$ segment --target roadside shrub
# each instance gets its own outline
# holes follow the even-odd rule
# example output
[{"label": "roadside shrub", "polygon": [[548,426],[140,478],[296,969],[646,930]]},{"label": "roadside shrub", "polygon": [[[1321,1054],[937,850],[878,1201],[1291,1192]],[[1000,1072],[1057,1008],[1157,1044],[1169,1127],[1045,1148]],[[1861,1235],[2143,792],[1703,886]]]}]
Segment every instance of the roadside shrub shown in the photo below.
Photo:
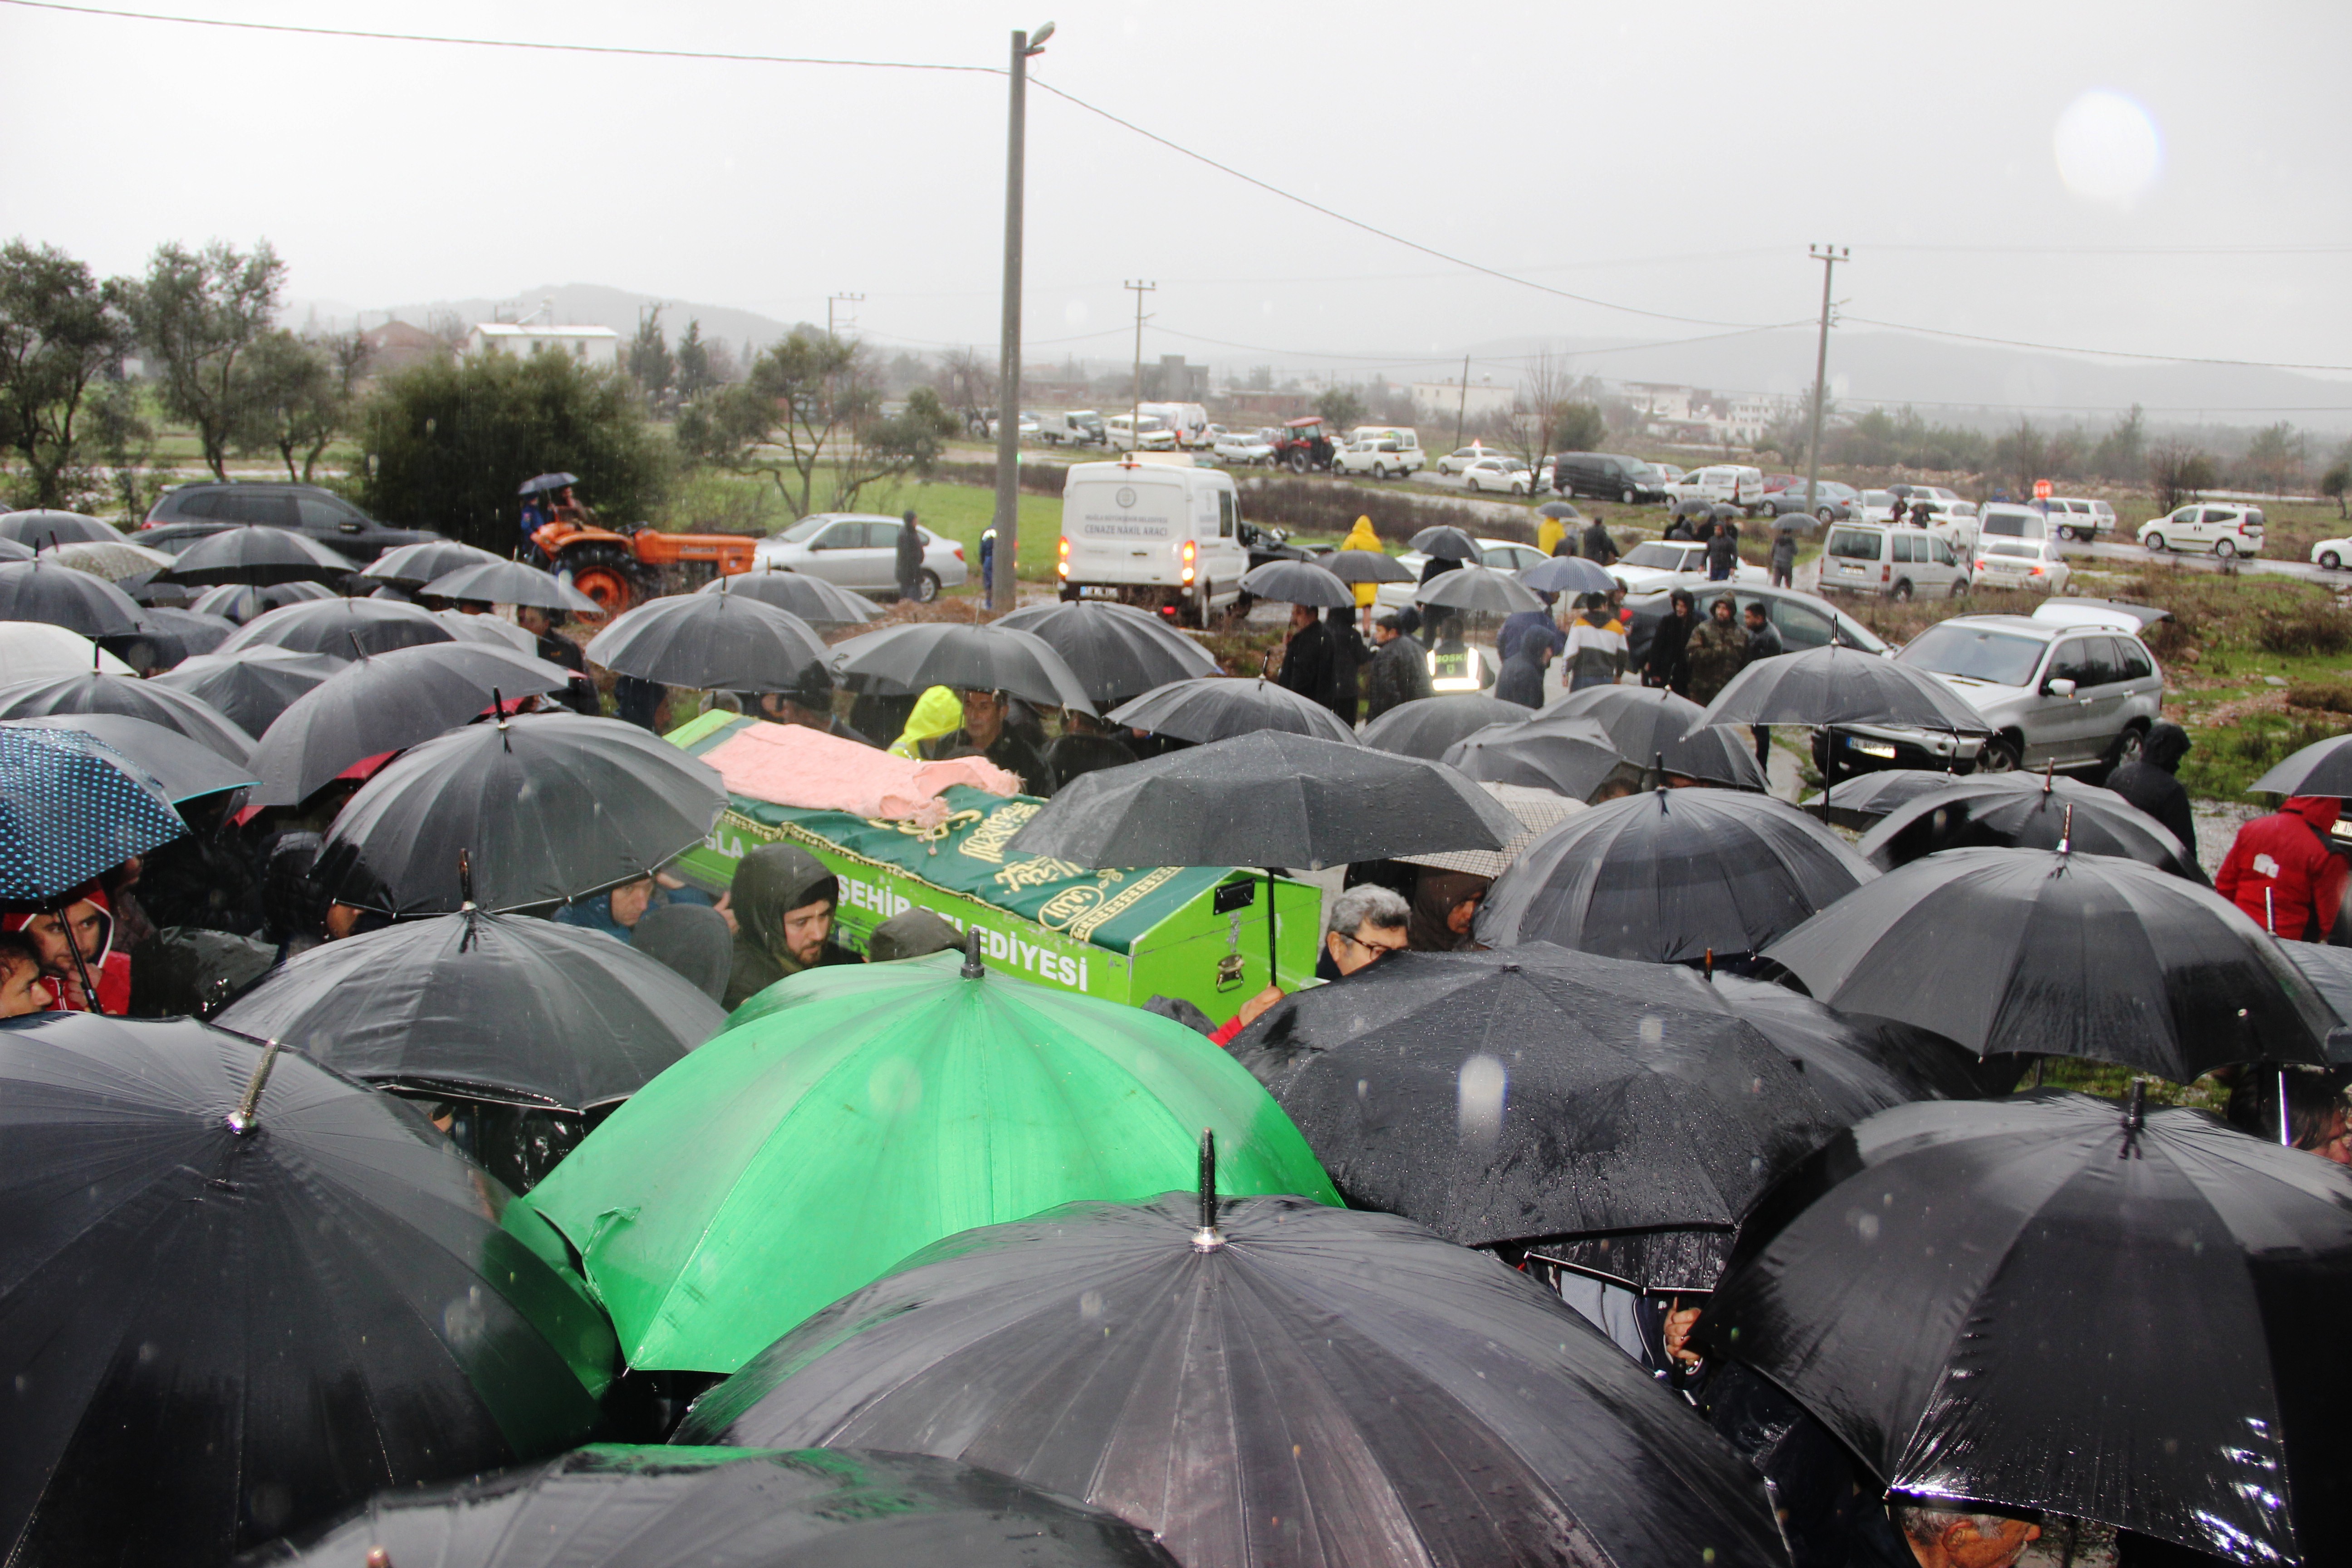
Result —
[{"label": "roadside shrub", "polygon": [[2337,679],[2308,679],[2291,682],[2287,689],[2287,702],[2291,708],[2319,710],[2352,715],[2352,680]]},{"label": "roadside shrub", "polygon": [[[992,462],[940,462],[931,472],[932,482],[973,485],[992,489],[996,479],[996,464]],[[1067,470],[1062,464],[1024,464],[1019,468],[1019,488],[1025,492],[1059,498],[1064,493]]]},{"label": "roadside shrub", "polygon": [[2302,748],[2350,732],[2345,725],[2296,716],[2254,714],[2235,729],[2199,731],[2191,752],[2182,762],[2179,776],[2191,794],[2224,799],[2239,799],[2254,778]]},{"label": "roadside shrub", "polygon": [[1241,481],[1244,517],[1301,533],[1344,536],[1360,516],[1370,518],[1374,531],[1383,541],[1402,544],[1425,527],[1451,525],[1473,536],[1533,542],[1534,522],[1494,518],[1460,503],[1422,498],[1404,491],[1376,491],[1297,477],[1253,476]]},{"label": "roadside shrub", "polygon": [[2254,640],[2264,652],[2282,655],[2336,655],[2352,647],[2352,616],[2333,603],[2313,603],[2284,609],[2265,608],[2260,613]]}]

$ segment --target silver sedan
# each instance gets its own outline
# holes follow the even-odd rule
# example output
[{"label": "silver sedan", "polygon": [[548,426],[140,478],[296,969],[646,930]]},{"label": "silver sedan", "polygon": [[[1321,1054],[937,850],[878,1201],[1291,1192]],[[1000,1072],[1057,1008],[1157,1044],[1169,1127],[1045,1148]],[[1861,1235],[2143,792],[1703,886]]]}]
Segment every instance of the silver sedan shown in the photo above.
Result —
[{"label": "silver sedan", "polygon": [[[859,593],[897,595],[897,546],[901,520],[877,514],[817,513],[809,515],[755,548],[755,569],[793,570]],[[943,589],[964,585],[969,574],[962,546],[918,525],[924,541],[923,562],[914,597],[927,603]]]}]

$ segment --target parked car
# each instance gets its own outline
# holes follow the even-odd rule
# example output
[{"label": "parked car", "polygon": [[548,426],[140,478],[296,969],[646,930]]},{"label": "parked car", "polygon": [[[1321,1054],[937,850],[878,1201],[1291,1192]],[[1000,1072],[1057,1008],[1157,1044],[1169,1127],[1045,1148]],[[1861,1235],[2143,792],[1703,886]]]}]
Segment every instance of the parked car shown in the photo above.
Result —
[{"label": "parked car", "polygon": [[[1824,523],[1853,520],[1859,493],[1853,486],[1822,479],[1814,484],[1812,514]],[[1775,518],[1806,513],[1806,481],[1799,476],[1792,484],[1767,491],[1758,511]]]},{"label": "parked car", "polygon": [[1367,437],[1351,441],[1335,454],[1333,468],[1335,472],[1354,475],[1369,475],[1377,479],[1406,477],[1419,467],[1419,452],[1406,453],[1393,439]]},{"label": "parked car", "polygon": [[1881,595],[1902,602],[1922,595],[1958,597],[1969,591],[1970,574],[1965,556],[1957,555],[1948,541],[1929,531],[1909,526],[1839,523],[1831,528],[1824,544],[1821,579],[1822,589]]},{"label": "parked car", "polygon": [[[1727,584],[1701,584],[1692,590],[1702,616],[1714,598],[1727,591],[1741,616],[1751,604],[1763,604],[1768,617],[1780,632],[1785,652],[1801,652],[1832,643],[1869,655],[1887,656],[1889,646],[1853,616],[1822,596],[1797,590],[1770,587],[1761,583],[1738,582]],[[1629,651],[1635,665],[1645,656],[1659,622],[1671,612],[1671,594],[1661,591],[1644,595],[1630,595],[1624,604],[1633,616],[1627,625]]]},{"label": "parked car", "polygon": [[[1473,539],[1481,551],[1478,564],[1504,572],[1520,572],[1539,563],[1546,557],[1532,546],[1501,539],[1480,537]],[[1384,584],[1376,590],[1376,603],[1385,607],[1401,607],[1413,602],[1421,574],[1429,558],[1423,552],[1407,551],[1398,556],[1398,563],[1412,574],[1413,581]]]},{"label": "parked car", "polygon": [[2328,570],[2340,570],[2352,561],[2352,538],[2338,538],[2322,539],[2313,546],[2309,557],[2312,563]]},{"label": "parked car", "polygon": [[[899,592],[895,561],[901,519],[876,514],[816,513],[761,542],[754,549],[755,570],[793,570],[860,593],[895,595]],[[968,581],[968,568],[961,545],[919,525],[925,546],[915,599],[926,603],[935,598],[942,588],[959,587]]]},{"label": "parked car", "polygon": [[327,489],[309,485],[242,481],[197,483],[178,487],[158,498],[133,537],[137,543],[174,554],[196,539],[236,526],[253,524],[276,527],[299,533],[348,557],[356,565],[367,564],[383,551],[402,545],[438,541],[445,537],[435,531],[390,528]]},{"label": "parked car", "polygon": [[1759,507],[1763,493],[1763,476],[1761,470],[1750,466],[1721,464],[1696,468],[1664,487],[1665,498],[1675,501],[1696,500],[1717,504],[1728,504],[1751,513]]},{"label": "parked car", "polygon": [[1275,463],[1275,447],[1256,434],[1223,432],[1213,437],[1210,454],[1216,462],[1228,467],[1273,467]]},{"label": "parked car", "polygon": [[1111,450],[1123,452],[1139,449],[1152,451],[1173,451],[1177,445],[1177,435],[1157,416],[1117,414],[1104,420],[1107,443]]},{"label": "parked car", "polygon": [[2047,593],[2063,592],[2071,579],[2071,568],[2064,560],[2055,539],[2024,540],[1996,537],[1980,539],[1974,557],[1975,581],[1983,586],[2013,588]]},{"label": "parked car", "polygon": [[1381,448],[1390,455],[1389,468],[1401,475],[1410,474],[1426,466],[1426,458],[1414,429],[1402,426],[1360,426],[1349,433],[1349,443],[1370,441],[1381,444]]},{"label": "parked car", "polygon": [[1047,446],[1074,446],[1104,445],[1108,439],[1101,416],[1091,409],[1045,415],[1039,422],[1039,438]]},{"label": "parked car", "polygon": [[[1835,760],[1841,773],[1905,766],[1992,771],[2052,767],[2104,776],[2108,768],[2137,755],[2148,728],[2158,716],[2164,683],[2153,657],[2137,636],[2107,628],[2083,628],[2023,616],[1958,616],[1928,627],[1896,654],[1898,661],[1939,679],[1985,718],[1996,733],[1989,742],[1962,738],[1966,754],[1955,753],[1952,736],[1892,727],[1853,726],[1837,731]],[[1817,761],[1828,753],[1817,741]]]},{"label": "parked car", "polygon": [[1530,470],[1517,458],[1491,454],[1475,460],[1464,471],[1465,486],[1471,490],[1504,492],[1513,496],[1525,496],[1530,492],[1533,481]]},{"label": "parked car", "polygon": [[[1678,541],[1646,541],[1627,551],[1609,570],[1627,588],[1629,595],[1663,593],[1680,586],[1696,592],[1708,585],[1705,543]],[[1735,570],[1734,584],[1769,582],[1769,574],[1761,568],[1741,561]]]},{"label": "parked car", "polygon": [[1559,454],[1553,461],[1550,484],[1559,493],[1572,498],[1579,495],[1614,500],[1626,506],[1667,500],[1669,480],[1657,468],[1639,459],[1614,454],[1574,452]]},{"label": "parked car", "polygon": [[2215,556],[2260,555],[2263,546],[2265,519],[2261,508],[2245,504],[2204,502],[2182,506],[2167,516],[2144,524],[2138,531],[2138,542],[2154,553],[2173,550],[2210,550]]},{"label": "parked car", "polygon": [[2113,533],[2118,521],[2111,504],[2103,500],[2052,497],[2044,504],[2045,510],[2062,541],[2077,542],[2094,542],[2100,533]]},{"label": "parked car", "polygon": [[1476,442],[1441,457],[1434,465],[1435,471],[1442,475],[1452,476],[1461,474],[1472,462],[1495,454],[1493,449]]}]

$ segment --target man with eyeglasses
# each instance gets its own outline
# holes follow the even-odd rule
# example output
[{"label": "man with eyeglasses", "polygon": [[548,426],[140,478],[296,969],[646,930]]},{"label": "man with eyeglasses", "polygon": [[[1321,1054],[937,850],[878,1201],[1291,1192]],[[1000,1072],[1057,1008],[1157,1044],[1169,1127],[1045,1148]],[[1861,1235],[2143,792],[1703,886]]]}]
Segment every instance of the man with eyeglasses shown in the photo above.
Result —
[{"label": "man with eyeglasses", "polygon": [[[1324,963],[1318,963],[1318,979],[1343,978],[1364,970],[1386,955],[1406,949],[1410,910],[1403,898],[1387,888],[1365,883],[1342,892],[1331,903],[1325,943]],[[1277,986],[1269,984],[1209,1037],[1218,1045],[1225,1046],[1286,995]]]}]

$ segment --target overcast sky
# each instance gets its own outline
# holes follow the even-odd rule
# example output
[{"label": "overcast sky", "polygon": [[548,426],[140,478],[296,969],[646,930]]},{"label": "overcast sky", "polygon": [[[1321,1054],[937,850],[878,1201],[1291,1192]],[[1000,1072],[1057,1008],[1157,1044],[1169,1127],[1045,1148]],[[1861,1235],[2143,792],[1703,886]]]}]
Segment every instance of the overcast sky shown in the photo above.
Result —
[{"label": "overcast sky", "polygon": [[[1809,241],[1852,246],[1837,290],[1849,315],[2042,343],[2349,366],[2352,5],[2052,3],[1318,5],[1076,3],[1024,14],[970,5],[468,0],[150,0],[175,15],[560,42],[1003,66],[1012,26],[1058,22],[1037,78],[1202,153],[1369,224],[1536,282],[1629,307],[1742,326],[1811,318],[1820,292]],[[822,321],[828,293],[863,292],[856,321],[879,343],[994,342],[998,308],[1005,86],[1000,76],[585,56],[296,37],[0,6],[9,101],[0,231],[58,244],[109,271],[135,271],[159,240],[270,239],[290,264],[293,296],[367,307],[583,281]],[[1723,330],[1617,311],[1470,273],[1257,190],[1032,89],[1026,352],[1122,358],[1131,344],[1130,278],[1158,281],[1145,349],[1232,363],[1284,351],[1378,355],[1409,376],[1475,345],[1524,335],[1671,339]]]}]

